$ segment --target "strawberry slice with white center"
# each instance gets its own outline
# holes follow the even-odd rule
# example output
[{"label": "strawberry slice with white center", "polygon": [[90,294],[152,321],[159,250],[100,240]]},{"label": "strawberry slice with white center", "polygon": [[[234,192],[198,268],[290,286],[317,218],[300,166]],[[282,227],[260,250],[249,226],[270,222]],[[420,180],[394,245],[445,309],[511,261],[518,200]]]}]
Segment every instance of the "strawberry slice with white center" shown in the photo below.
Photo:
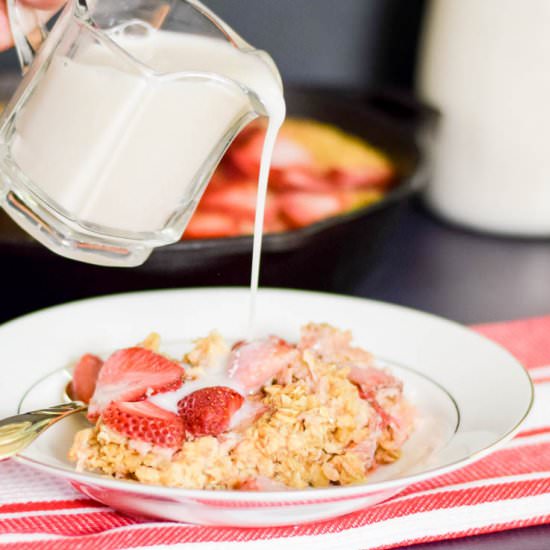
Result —
[{"label": "strawberry slice with white center", "polygon": [[385,188],[389,186],[392,182],[395,174],[393,169],[390,164],[381,163],[376,165],[374,164],[361,167],[351,168],[335,168],[329,172],[328,177],[333,181],[335,185],[348,188],[366,188],[370,187]]},{"label": "strawberry slice with white center", "polygon": [[[252,178],[258,178],[265,137],[265,130],[262,128],[248,134],[242,139],[236,141],[233,147],[229,150],[227,159],[244,174]],[[284,170],[288,168],[310,166],[313,164],[313,159],[308,150],[293,140],[280,136],[277,140],[273,153],[271,164],[272,168]]]},{"label": "strawberry slice with white center", "polygon": [[155,352],[139,347],[134,347],[120,350],[112,354],[104,364],[99,373],[95,390],[89,405],[88,418],[93,422],[112,401],[137,401],[156,393],[176,390],[183,384],[184,369],[178,364]]},{"label": "strawberry slice with white center", "polygon": [[294,227],[303,227],[327,218],[341,213],[348,208],[348,202],[345,195],[339,192],[321,192],[317,193],[299,192],[288,192],[280,196],[280,205],[282,213]]},{"label": "strawberry slice with white center", "polygon": [[233,348],[228,364],[228,374],[230,378],[236,379],[247,392],[252,393],[260,389],[271,380],[282,370],[291,364],[296,358],[298,353],[295,347],[280,338],[270,337],[266,339],[247,343],[240,343]]},{"label": "strawberry slice with white center", "polygon": [[270,176],[270,187],[278,191],[289,191],[320,192],[329,192],[334,190],[335,186],[333,181],[314,167],[306,166],[294,166],[285,168],[272,168]]},{"label": "strawberry slice with white center", "polygon": [[104,362],[98,357],[92,354],[85,354],[78,361],[73,370],[71,386],[72,393],[74,398],[83,402],[88,403],[94,393],[98,376]]},{"label": "strawberry slice with white center", "polygon": [[117,401],[109,404],[102,414],[102,420],[107,427],[131,439],[142,441],[156,446],[170,448],[181,448],[184,438],[183,420],[177,415],[161,408],[148,401],[132,402],[123,402]]},{"label": "strawberry slice with white center", "polygon": [[313,166],[315,161],[310,152],[303,146],[291,138],[287,138],[282,135],[277,139],[273,153],[272,160],[272,165],[278,169],[283,169],[295,167],[309,167]]}]

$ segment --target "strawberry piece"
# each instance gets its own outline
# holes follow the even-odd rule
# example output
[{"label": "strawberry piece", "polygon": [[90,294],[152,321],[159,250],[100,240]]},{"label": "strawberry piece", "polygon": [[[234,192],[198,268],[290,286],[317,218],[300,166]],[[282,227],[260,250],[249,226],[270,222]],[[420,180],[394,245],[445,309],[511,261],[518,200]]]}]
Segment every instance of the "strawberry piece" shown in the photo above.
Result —
[{"label": "strawberry piece", "polygon": [[184,439],[183,420],[177,415],[161,408],[148,401],[132,402],[123,402],[117,401],[109,404],[102,414],[102,419],[106,426],[131,439],[135,439],[162,447],[175,448],[180,448]]},{"label": "strawberry piece", "polygon": [[297,353],[296,348],[280,338],[270,337],[266,339],[234,346],[229,359],[228,372],[229,377],[237,380],[247,392],[253,393],[258,390],[296,359]]},{"label": "strawberry piece", "polygon": [[186,396],[178,402],[178,411],[183,420],[184,429],[187,435],[198,437],[209,435],[215,436],[227,430],[232,416],[243,405],[244,399],[239,393],[229,387],[215,386],[198,390]]},{"label": "strawberry piece", "polygon": [[349,450],[358,456],[364,465],[364,470],[366,474],[375,464],[375,454],[377,447],[377,432],[373,431],[370,436],[359,443],[355,444],[349,446]]},{"label": "strawberry piece", "polygon": [[272,168],[270,175],[270,188],[281,191],[291,190],[311,192],[331,192],[334,188],[334,183],[322,173],[312,167],[295,166],[284,168]]},{"label": "strawberry piece", "polygon": [[281,210],[283,214],[294,227],[303,227],[319,221],[326,218],[339,214],[346,210],[348,206],[344,196],[341,193],[335,192],[311,193],[301,192],[291,192],[283,194],[280,198]]},{"label": "strawberry piece", "polygon": [[255,129],[248,132],[244,135],[237,139],[227,153],[226,157],[229,164],[238,169],[239,172],[252,179],[257,179],[259,174],[260,164],[265,134],[263,129]]},{"label": "strawberry piece", "polygon": [[370,366],[352,366],[348,375],[348,379],[353,383],[357,385],[359,389],[359,394],[361,398],[369,402],[379,417],[380,421],[380,428],[385,429],[391,425],[395,425],[395,419],[387,413],[380,403],[379,396],[380,391],[391,389],[398,393],[402,392],[402,383],[389,373],[383,370]]},{"label": "strawberry piece", "polygon": [[[265,130],[262,128],[253,132],[249,132],[243,139],[238,140],[230,150],[228,154],[228,160],[246,176],[256,179],[259,174],[261,158],[264,146]],[[299,144],[290,139],[280,136],[277,140],[273,153],[271,165],[272,169],[281,170],[298,167],[309,167],[313,165],[313,160],[309,152]]]},{"label": "strawberry piece", "polygon": [[[280,217],[276,216],[276,217],[264,220],[264,224],[263,229],[264,233],[275,233],[285,231],[289,229],[288,224]],[[241,220],[238,224],[241,235],[252,235],[254,231],[254,221]]]},{"label": "strawberry piece", "polygon": [[201,201],[200,205],[203,210],[224,212],[253,220],[255,215],[257,195],[257,185],[253,182],[244,181],[228,183],[207,189]]},{"label": "strawberry piece", "polygon": [[[200,208],[202,212],[220,212],[225,213],[240,221],[244,220],[254,222],[256,213],[257,191],[257,182],[241,181],[237,181],[220,185],[213,188],[208,188],[201,201]],[[271,222],[277,217],[278,209],[278,205],[272,194],[268,193],[266,199],[264,214],[264,218],[267,223]]]},{"label": "strawberry piece", "polygon": [[396,378],[386,371],[370,366],[352,366],[348,375],[349,380],[360,387],[362,394],[368,394],[375,393],[380,390],[383,389],[393,388],[397,390],[401,389],[402,385]]},{"label": "strawberry piece", "polygon": [[225,213],[217,212],[207,212],[200,210],[195,212],[186,229],[183,236],[184,239],[210,239],[237,236],[239,233],[237,222],[234,217]]},{"label": "strawberry piece", "polygon": [[394,171],[390,165],[382,164],[375,165],[373,164],[358,168],[341,168],[330,170],[327,176],[338,186],[349,188],[367,188],[371,187],[384,188],[388,187],[391,183],[394,176]]},{"label": "strawberry piece", "polygon": [[[299,166],[302,167],[310,167],[314,165],[314,160],[309,151],[303,146],[292,139],[284,137],[282,134],[277,140],[273,153],[272,164],[275,168],[280,169],[290,168]],[[263,143],[264,136],[262,134],[261,138]]]},{"label": "strawberry piece", "polygon": [[137,401],[153,394],[177,389],[182,385],[184,371],[181,366],[159,354],[140,347],[135,347],[120,350],[112,354],[103,365],[98,377],[95,391],[91,400],[88,412],[88,417],[92,422],[112,401]]},{"label": "strawberry piece", "polygon": [[89,402],[95,390],[97,378],[104,362],[97,356],[90,354],[85,354],[78,361],[73,370],[73,375],[71,385],[72,394],[74,398],[85,403]]}]

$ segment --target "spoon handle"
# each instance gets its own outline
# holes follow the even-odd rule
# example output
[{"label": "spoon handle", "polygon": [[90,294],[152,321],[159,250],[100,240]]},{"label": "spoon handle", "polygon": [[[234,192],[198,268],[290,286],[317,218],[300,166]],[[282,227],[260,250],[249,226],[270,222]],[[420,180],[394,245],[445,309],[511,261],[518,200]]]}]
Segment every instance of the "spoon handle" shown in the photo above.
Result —
[{"label": "spoon handle", "polygon": [[8,458],[20,452],[28,446],[41,432],[67,416],[87,410],[87,405],[81,402],[74,401],[43,409],[24,413],[0,420],[0,460]]}]

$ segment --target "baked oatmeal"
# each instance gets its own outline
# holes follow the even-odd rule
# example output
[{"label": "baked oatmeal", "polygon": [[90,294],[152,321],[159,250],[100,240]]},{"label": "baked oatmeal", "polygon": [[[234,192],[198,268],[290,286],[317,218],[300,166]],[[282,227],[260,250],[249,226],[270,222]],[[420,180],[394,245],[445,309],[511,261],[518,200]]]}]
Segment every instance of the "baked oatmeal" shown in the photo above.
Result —
[{"label": "baked oatmeal", "polygon": [[370,353],[351,344],[351,332],[338,330],[326,324],[310,324],[302,328],[299,343],[293,344],[276,337],[249,342],[238,342],[231,347],[215,332],[195,342],[193,349],[179,361],[160,353],[160,338],[154,333],[138,346],[117,351],[104,362],[89,353],[75,366],[73,390],[79,397],[90,398],[88,416],[94,426],[77,433],[69,455],[79,469],[149,484],[198,489],[270,490],[345,485],[364,481],[378,465],[391,463],[399,458],[402,447],[413,429],[414,417],[413,409],[403,396],[402,383],[385,369],[378,368]]}]

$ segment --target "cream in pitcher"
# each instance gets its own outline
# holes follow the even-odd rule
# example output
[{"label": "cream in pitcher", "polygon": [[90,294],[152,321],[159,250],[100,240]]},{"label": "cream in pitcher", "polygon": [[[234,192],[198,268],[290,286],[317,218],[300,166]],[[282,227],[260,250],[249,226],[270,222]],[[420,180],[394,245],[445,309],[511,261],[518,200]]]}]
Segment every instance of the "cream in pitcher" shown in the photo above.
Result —
[{"label": "cream in pitcher", "polygon": [[[180,1],[172,4],[187,10],[173,20],[160,1],[163,26],[158,25],[158,15],[138,20],[132,12],[110,28],[98,31],[88,12],[79,15],[79,6],[68,6],[40,53],[0,126],[0,177],[5,188],[7,212],[38,239],[57,252],[84,261],[112,265],[136,265],[144,261],[153,247],[178,240],[215,166],[236,133],[255,116],[269,116],[270,126],[266,143],[259,200],[266,186],[270,155],[277,132],[284,118],[285,108],[279,76],[268,56],[249,47],[219,21],[213,30],[203,23],[212,15],[197,2]],[[184,14],[189,28],[189,8],[200,10],[201,34],[176,31]]]}]

